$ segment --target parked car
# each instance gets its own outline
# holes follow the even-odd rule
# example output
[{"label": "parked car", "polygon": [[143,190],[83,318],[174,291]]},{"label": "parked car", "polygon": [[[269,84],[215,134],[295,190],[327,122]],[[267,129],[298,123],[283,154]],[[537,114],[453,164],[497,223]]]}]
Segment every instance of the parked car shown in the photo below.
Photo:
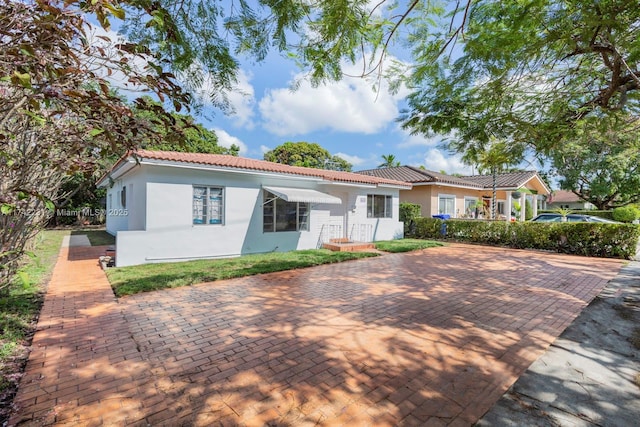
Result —
[{"label": "parked car", "polygon": [[[599,223],[620,224],[619,222],[613,221],[608,219],[595,216],[579,214],[569,214],[565,216],[567,217],[567,222],[590,222]],[[544,213],[536,216],[530,221],[539,222],[562,222],[562,215],[558,213]]]}]

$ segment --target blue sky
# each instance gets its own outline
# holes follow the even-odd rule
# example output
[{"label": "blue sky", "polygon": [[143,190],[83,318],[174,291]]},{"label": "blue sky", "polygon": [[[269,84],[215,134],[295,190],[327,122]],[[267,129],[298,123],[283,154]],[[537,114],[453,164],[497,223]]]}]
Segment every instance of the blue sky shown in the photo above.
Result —
[{"label": "blue sky", "polygon": [[376,94],[373,89],[374,82],[347,76],[341,81],[314,88],[305,80],[295,91],[291,90],[292,82],[305,77],[294,63],[274,54],[263,63],[255,65],[247,63],[242,64],[238,80],[238,89],[228,94],[236,113],[226,115],[222,112],[208,108],[197,119],[207,127],[216,131],[221,145],[230,146],[233,142],[241,147],[240,156],[262,159],[264,152],[288,141],[302,141],[318,143],[332,154],[338,155],[351,162],[354,170],[376,168],[382,161],[381,155],[393,154],[404,165],[424,166],[428,169],[453,173],[470,173],[471,169],[462,164],[457,156],[452,156],[439,148],[440,138],[428,138],[410,135],[401,129],[396,119],[404,105],[406,93],[390,94],[384,81]]},{"label": "blue sky", "polygon": [[[264,152],[288,141],[314,142],[351,163],[354,171],[375,168],[382,162],[382,155],[393,154],[404,165],[423,166],[431,170],[470,174],[471,168],[461,163],[458,156],[451,155],[439,147],[442,138],[413,136],[400,128],[397,118],[405,104],[406,91],[391,95],[387,83],[346,76],[340,81],[313,88],[293,61],[273,52],[260,64],[249,61],[241,62],[237,88],[228,95],[235,112],[228,114],[207,105],[197,117],[197,121],[217,133],[220,145],[229,146],[235,144],[241,147],[240,156],[262,160]],[[114,76],[109,79],[131,98],[141,96],[141,92],[132,92],[123,86],[124,76]],[[116,39],[117,23],[107,33],[96,26],[93,31]],[[361,65],[346,65],[345,72],[354,75],[361,73]],[[293,82],[302,79],[302,83],[295,91],[291,89]],[[394,52],[401,57],[407,52]],[[380,87],[377,92],[373,90],[374,85]],[[388,58],[387,69],[392,64]]]}]

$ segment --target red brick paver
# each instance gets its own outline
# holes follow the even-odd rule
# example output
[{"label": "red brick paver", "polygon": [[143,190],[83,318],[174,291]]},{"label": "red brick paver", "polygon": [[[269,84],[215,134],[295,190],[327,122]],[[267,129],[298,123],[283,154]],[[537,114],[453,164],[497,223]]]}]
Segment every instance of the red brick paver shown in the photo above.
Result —
[{"label": "red brick paver", "polygon": [[96,263],[95,248],[71,248],[70,257],[63,249],[48,292],[25,377],[16,400],[20,408],[12,423],[74,425],[286,425],[297,426],[378,425],[470,425],[486,412],[510,386],[618,272],[622,262],[466,245],[452,245],[406,254],[401,254],[137,295],[116,301]]}]

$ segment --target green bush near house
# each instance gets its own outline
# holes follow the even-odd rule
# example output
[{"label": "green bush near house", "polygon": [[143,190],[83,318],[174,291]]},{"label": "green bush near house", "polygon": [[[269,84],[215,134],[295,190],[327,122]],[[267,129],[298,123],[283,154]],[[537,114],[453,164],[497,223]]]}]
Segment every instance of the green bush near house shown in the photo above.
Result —
[{"label": "green bush near house", "polygon": [[533,217],[533,209],[530,201],[528,200],[526,200],[525,211],[525,220],[531,220]]},{"label": "green bush near house", "polygon": [[416,237],[426,239],[446,239],[483,244],[504,246],[522,249],[539,249],[586,256],[629,259],[636,255],[636,249],[640,236],[640,226],[633,224],[612,224],[559,222],[547,223],[525,222],[508,223],[504,221],[444,220],[429,218],[418,218],[416,226]]},{"label": "green bush near house", "polygon": [[404,231],[406,235],[411,232],[412,225],[414,224],[415,220],[421,216],[421,206],[418,204],[414,204],[406,202],[401,202],[399,208],[399,220],[404,222]]},{"label": "green bush near house", "polygon": [[637,207],[632,205],[624,206],[613,209],[612,214],[614,220],[627,223],[631,223],[635,220],[640,218],[640,211]]}]

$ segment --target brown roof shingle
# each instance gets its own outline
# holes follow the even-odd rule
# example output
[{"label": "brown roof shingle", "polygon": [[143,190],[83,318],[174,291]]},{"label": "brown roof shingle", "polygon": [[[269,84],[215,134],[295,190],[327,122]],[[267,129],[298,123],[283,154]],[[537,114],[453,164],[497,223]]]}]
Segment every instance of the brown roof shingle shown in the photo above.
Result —
[{"label": "brown roof shingle", "polygon": [[391,179],[402,180],[415,184],[433,182],[445,183],[469,187],[482,188],[479,184],[460,177],[453,176],[411,166],[398,166],[400,167],[381,168],[359,171],[356,173],[372,176],[376,176]]},{"label": "brown roof shingle", "polygon": [[551,197],[547,201],[550,203],[567,203],[584,202],[577,195],[570,191],[564,190],[557,190],[552,193]]},{"label": "brown roof shingle", "polygon": [[[400,167],[382,168],[359,171],[357,173],[373,176],[383,177],[389,179],[404,180],[413,184],[428,183],[443,183],[460,186],[482,189],[488,189],[493,187],[493,177],[490,175],[482,175],[464,176],[458,177],[418,168],[411,166],[398,166]],[[498,188],[519,188],[523,186],[531,179],[537,175],[537,171],[518,171],[498,174],[496,178]]]},{"label": "brown roof shingle", "polygon": [[[517,171],[513,172],[501,173],[497,174],[497,188],[518,188],[522,186],[538,173],[535,171]],[[472,176],[468,176],[462,177],[466,180],[474,182],[485,188],[491,188],[493,180],[492,175],[474,175]]]}]

